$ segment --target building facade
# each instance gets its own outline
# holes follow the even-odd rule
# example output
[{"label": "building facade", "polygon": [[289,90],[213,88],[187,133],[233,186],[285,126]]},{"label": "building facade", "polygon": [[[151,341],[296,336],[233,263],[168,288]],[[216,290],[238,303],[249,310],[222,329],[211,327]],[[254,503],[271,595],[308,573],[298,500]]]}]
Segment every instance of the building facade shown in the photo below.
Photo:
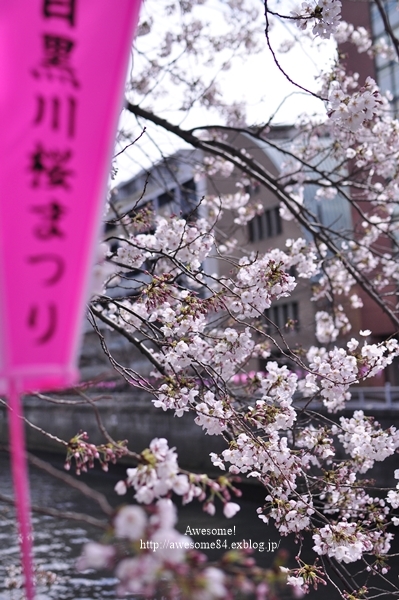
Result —
[{"label": "building facade", "polygon": [[[219,201],[224,214],[214,231],[218,244],[225,244],[235,238],[237,242],[235,252],[238,257],[255,253],[263,254],[274,248],[285,250],[287,240],[301,237],[310,240],[309,234],[294,220],[282,220],[280,213],[280,201],[272,192],[257,184],[247,185],[244,191],[250,195],[250,203],[263,206],[245,226],[238,226],[235,222],[236,213],[223,209],[223,198],[236,194],[243,176],[235,169],[226,176],[222,169],[213,174],[207,169],[208,159],[200,150],[182,150],[155,165],[149,172],[143,171],[128,181],[118,186],[112,201],[115,213],[119,215],[133,214],[136,209],[146,206],[160,216],[179,215],[189,220],[204,216],[212,223],[212,213],[203,199],[211,197]],[[307,279],[297,278],[297,285],[291,296],[274,301],[271,308],[265,312],[263,326],[276,342],[275,347],[271,347],[272,356],[281,364],[291,364],[283,352],[289,348],[299,353],[317,343],[315,335],[315,311],[326,307],[312,301],[312,283]],[[267,171],[277,177],[285,154],[279,149],[289,145],[292,128],[282,128],[273,129],[269,135],[274,137],[275,144],[271,145],[246,133],[232,131],[227,134],[229,143],[246,152]],[[308,184],[304,192],[304,202],[307,208],[315,213],[322,223],[330,228],[350,230],[352,226],[350,206],[344,198],[338,195],[334,202],[315,198],[316,185]],[[217,258],[215,251],[203,264],[204,272],[222,277],[228,276],[232,263]],[[249,365],[249,370],[263,370],[264,361],[260,359],[258,363]],[[117,236],[117,227],[113,238],[112,225],[108,231],[111,247]],[[123,290],[119,287],[113,293],[121,294]],[[112,249],[117,252],[117,244]]]},{"label": "building facade", "polygon": [[[399,115],[399,64],[393,53],[385,52],[381,57],[377,54],[375,59],[366,52],[359,53],[353,44],[347,43],[340,47],[341,56],[349,74],[358,73],[360,87],[368,77],[372,77],[377,83],[382,94],[388,93],[391,100],[392,115]],[[374,44],[382,43],[392,47],[385,30],[384,20],[380,10],[383,9],[387,20],[394,34],[399,36],[399,18],[398,3],[394,0],[382,0],[378,3],[366,0],[342,0],[342,18],[356,27],[364,27],[370,34]],[[365,292],[359,289],[358,294],[362,297],[363,305],[359,312],[359,328],[364,329],[370,329],[372,333],[372,341],[377,343],[397,333],[390,319]],[[380,377],[375,378],[375,383],[380,386],[388,380],[395,385],[399,385],[399,369],[396,360]],[[353,208],[352,213],[353,228],[355,232],[360,219],[358,212]],[[380,246],[392,250],[392,241],[381,238],[378,242]]]}]

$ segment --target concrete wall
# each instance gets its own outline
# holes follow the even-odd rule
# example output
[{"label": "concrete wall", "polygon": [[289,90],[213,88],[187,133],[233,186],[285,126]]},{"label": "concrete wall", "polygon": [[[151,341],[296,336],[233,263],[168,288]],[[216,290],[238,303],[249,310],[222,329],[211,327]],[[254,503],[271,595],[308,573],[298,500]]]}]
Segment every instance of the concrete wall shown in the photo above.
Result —
[{"label": "concrete wall", "polygon": [[[128,439],[130,451],[140,452],[149,445],[150,441],[156,437],[167,437],[170,447],[176,446],[179,456],[179,462],[182,467],[193,470],[206,471],[211,467],[209,452],[220,452],[227,446],[222,438],[207,435],[194,423],[192,414],[187,414],[180,418],[174,417],[172,411],[165,412],[152,406],[150,398],[140,397],[134,389],[126,392],[106,392],[102,395],[109,397],[95,402],[108,433],[116,440]],[[97,444],[106,442],[99,429],[93,409],[89,404],[76,404],[78,397],[64,394],[61,399],[72,404],[57,404],[34,397],[26,397],[24,401],[24,415],[35,426],[47,431],[63,440],[68,441],[83,429],[88,432],[91,441]],[[26,426],[27,445],[29,450],[52,452],[66,454],[66,448],[34,428]],[[3,444],[8,441],[6,409],[0,407],[0,439]]]}]

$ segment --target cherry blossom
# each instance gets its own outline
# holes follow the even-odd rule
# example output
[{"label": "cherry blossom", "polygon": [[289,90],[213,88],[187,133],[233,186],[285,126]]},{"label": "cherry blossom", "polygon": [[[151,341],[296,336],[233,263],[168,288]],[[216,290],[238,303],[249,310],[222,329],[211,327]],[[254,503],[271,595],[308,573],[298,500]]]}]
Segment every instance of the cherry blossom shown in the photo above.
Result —
[{"label": "cherry blossom", "polygon": [[131,540],[137,540],[143,535],[147,521],[146,513],[138,506],[125,506],[119,510],[114,521],[115,531],[116,537],[127,538]]},{"label": "cherry blossom", "polygon": [[[179,468],[177,462],[177,455],[173,449],[169,449],[166,438],[155,438],[151,443],[148,449],[142,453],[142,463],[137,467],[127,469],[127,478],[125,484],[126,487],[134,487],[136,491],[135,497],[137,501],[146,504],[150,504],[155,498],[159,498],[167,494],[168,490],[172,490],[179,495],[183,495],[187,493],[190,487],[188,479],[186,475],[179,473]],[[122,487],[119,482],[118,489]]]},{"label": "cherry blossom", "polygon": [[329,38],[337,29],[340,17],[341,9],[341,2],[338,0],[322,0],[318,1],[314,0],[311,2],[302,2],[300,10],[292,13],[293,16],[297,18],[297,26],[301,29],[306,29],[309,23],[314,26],[312,31],[314,35],[318,35],[323,38]]},{"label": "cherry blossom", "polygon": [[224,505],[224,506],[223,510],[224,514],[227,518],[231,518],[240,510],[240,506],[237,503],[229,502]]},{"label": "cherry blossom", "polygon": [[399,445],[399,433],[393,425],[386,431],[381,430],[378,423],[371,417],[365,417],[364,412],[359,410],[354,412],[353,417],[349,419],[340,416],[340,426],[332,426],[332,434],[338,434],[338,438],[344,446],[346,450],[358,463],[360,472],[363,473],[374,466],[374,461],[382,461],[389,456],[394,454]]},{"label": "cherry blossom", "polygon": [[103,569],[111,565],[116,554],[113,546],[109,545],[101,544],[94,542],[88,542],[85,546],[77,564],[77,569],[81,571],[88,569]]},{"label": "cherry blossom", "polygon": [[[259,525],[272,524],[281,536],[292,536],[298,544],[295,568],[283,567],[281,574],[296,598],[321,585],[348,579],[353,598],[365,597],[371,571],[383,594],[392,540],[391,525],[398,525],[399,486],[377,491],[363,475],[399,451],[399,434],[394,426],[384,429],[361,410],[351,411],[352,388],[380,376],[399,357],[399,308],[396,295],[399,272],[397,257],[399,177],[399,125],[389,105],[389,93],[382,93],[373,78],[346,71],[340,51],[318,77],[316,95],[324,102],[325,119],[302,117],[293,128],[275,128],[272,120],[248,127],[238,102],[225,102],[215,77],[197,77],[199,63],[224,73],[236,57],[246,57],[245,51],[267,47],[281,72],[284,68],[270,33],[272,22],[283,22],[294,39],[283,44],[287,54],[301,39],[312,44],[313,57],[331,36],[338,44],[350,43],[359,54],[394,60],[396,43],[388,31],[377,41],[363,27],[342,21],[340,0],[305,0],[289,14],[279,14],[280,6],[266,3],[263,11],[251,1],[219,3],[225,27],[214,33],[203,18],[206,1],[158,4],[153,12],[146,5],[140,28],[138,68],[125,106],[138,122],[158,128],[195,149],[188,172],[198,186],[197,206],[191,215],[153,210],[154,193],[149,177],[126,209],[110,196],[106,245],[98,272],[108,281],[104,294],[99,285],[90,311],[112,366],[156,408],[180,418],[189,414],[206,436],[219,436],[226,444],[221,452],[209,454],[218,477],[181,470],[176,451],[164,438],[156,438],[139,454],[130,453],[127,442],[92,445],[81,432],[68,443],[67,468],[75,461],[79,473],[100,461],[104,469],[123,456],[133,462],[115,488],[116,495],[132,494],[140,506],[123,506],[110,519],[108,541],[84,548],[79,568],[115,568],[119,594],[184,598],[186,588],[195,600],[253,595],[263,598],[273,594],[273,579],[249,570],[250,557],[228,554],[215,566],[189,545],[194,541],[177,530],[178,514],[172,496],[180,496],[183,503],[197,502],[210,520],[220,512],[232,520],[240,508],[237,478],[253,478],[263,490],[263,503],[258,507]],[[301,330],[291,344],[290,322],[272,324],[271,313],[306,288],[314,310],[305,326],[313,341],[302,345]],[[247,244],[249,228],[260,218],[270,197],[290,233],[284,243],[277,235],[259,250],[253,242]],[[123,365],[102,338],[99,323],[123,335],[149,365],[142,374],[130,356]],[[159,135],[150,135],[164,160],[155,167],[164,176],[165,190],[182,184]],[[216,112],[224,125],[185,127],[188,110],[199,106]],[[393,326],[384,336],[362,317],[371,302],[383,310]],[[165,115],[164,94],[173,90],[177,117]],[[314,563],[303,563],[302,541],[313,539]],[[159,32],[160,14],[169,22],[178,13],[180,28]],[[298,76],[285,74],[294,89],[306,93]],[[362,560],[358,574],[352,577],[344,565]],[[156,52],[147,41],[156,34]]]},{"label": "cherry blossom", "polygon": [[365,534],[360,531],[355,523],[348,523],[343,521],[333,525],[327,525],[319,530],[320,531],[312,536],[315,543],[314,549],[317,554],[322,555],[327,554],[334,557],[339,562],[343,562],[348,563],[360,560],[364,552],[372,550],[372,544]]}]

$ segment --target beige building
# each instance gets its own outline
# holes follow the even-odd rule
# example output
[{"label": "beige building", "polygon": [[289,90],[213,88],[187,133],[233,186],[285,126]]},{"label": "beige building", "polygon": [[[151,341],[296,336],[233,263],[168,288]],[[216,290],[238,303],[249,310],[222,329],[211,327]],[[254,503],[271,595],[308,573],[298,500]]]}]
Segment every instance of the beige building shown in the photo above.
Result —
[{"label": "beige building", "polygon": [[[212,165],[207,164],[208,160],[202,152],[197,150],[182,150],[154,166],[150,172],[143,172],[117,187],[113,200],[113,204],[118,214],[125,214],[145,205],[152,208],[156,214],[167,215],[175,214],[191,219],[201,216],[213,219],[208,204],[203,204],[202,199],[211,196],[220,201],[223,210],[223,197],[238,192],[237,183],[243,178],[236,168],[227,176],[221,170],[212,175]],[[218,243],[224,244],[234,238],[238,241],[234,254],[243,256],[253,252],[264,253],[273,248],[285,249],[287,239],[303,238],[310,240],[309,236],[295,220],[288,221],[281,218],[279,208],[280,202],[272,192],[259,185],[248,183],[244,191],[250,194],[250,203],[261,204],[264,209],[244,226],[238,226],[233,222],[236,215],[225,209],[215,232]],[[299,352],[318,342],[315,338],[315,303],[311,301],[312,284],[309,280],[298,278],[296,287],[291,296],[276,301],[264,315],[263,326],[283,351],[288,347]],[[279,167],[285,156],[274,146],[288,144],[291,129],[287,128],[272,129],[270,140],[273,145],[256,139],[245,133],[230,132],[229,142],[246,151],[253,159],[274,176],[279,176]],[[304,202],[308,209],[313,211],[322,222],[338,229],[351,229],[350,209],[343,198],[336,198],[333,203],[315,199],[316,186],[308,185],[304,193]],[[204,273],[226,275],[231,268],[231,264],[211,257],[204,262]],[[273,356],[281,363],[289,362],[277,346],[272,349]],[[262,370],[263,362],[260,358],[258,365],[250,364],[249,369]],[[207,174],[199,176],[206,165]],[[113,234],[111,225],[108,233]]]}]

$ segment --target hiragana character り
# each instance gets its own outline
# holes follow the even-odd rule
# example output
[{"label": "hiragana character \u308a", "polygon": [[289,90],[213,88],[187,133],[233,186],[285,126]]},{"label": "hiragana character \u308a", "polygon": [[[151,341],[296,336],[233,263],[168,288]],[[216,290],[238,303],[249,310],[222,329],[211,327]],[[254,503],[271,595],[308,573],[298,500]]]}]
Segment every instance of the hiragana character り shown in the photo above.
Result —
[{"label": "hiragana character \u308a", "polygon": [[30,307],[27,322],[29,329],[36,329],[40,328],[41,332],[39,336],[35,339],[36,345],[42,345],[49,342],[55,334],[57,329],[57,307],[55,303],[50,302],[46,305],[35,304]]}]

